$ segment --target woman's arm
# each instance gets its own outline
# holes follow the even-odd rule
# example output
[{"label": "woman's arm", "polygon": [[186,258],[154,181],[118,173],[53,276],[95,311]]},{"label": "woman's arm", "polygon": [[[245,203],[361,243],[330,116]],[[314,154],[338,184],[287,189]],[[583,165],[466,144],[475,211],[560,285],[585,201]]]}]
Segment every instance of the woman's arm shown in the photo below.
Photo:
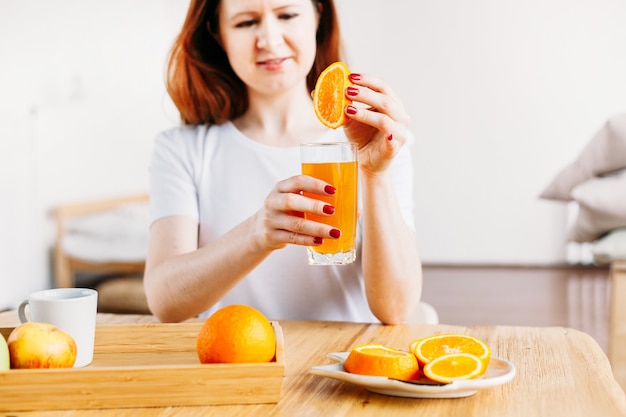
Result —
[{"label": "woman's arm", "polygon": [[335,192],[325,182],[311,177],[298,175],[277,183],[266,199],[263,207],[253,215],[216,240],[202,247],[198,248],[198,224],[193,218],[184,216],[170,216],[157,220],[151,225],[144,282],[148,303],[153,314],[162,321],[169,322],[181,321],[194,316],[210,308],[273,251],[289,244],[312,246],[322,244],[318,236],[330,236],[331,226],[306,220],[297,213],[309,212],[325,216],[323,201],[305,198],[300,194],[302,190],[322,195]]},{"label": "woman's arm", "polygon": [[384,323],[395,324],[404,322],[416,307],[421,297],[422,282],[421,265],[413,231],[405,222],[400,211],[390,178],[384,173],[373,177],[362,176],[363,226],[362,269],[364,274],[366,294],[370,308],[375,316]]},{"label": "woman's arm", "polygon": [[154,315],[164,322],[178,322],[199,314],[218,302],[230,289],[261,262],[272,251],[260,249],[252,238],[254,219],[248,219],[217,240],[201,248],[197,248],[198,236],[198,225],[194,219],[182,216],[172,216],[158,220],[151,226],[146,267],[144,278],[144,285],[150,309]]},{"label": "woman's arm", "polygon": [[[349,118],[344,130],[350,141],[357,143],[359,150],[359,166],[362,183],[363,221],[363,239],[362,262],[367,299],[373,314],[384,323],[393,324],[404,322],[415,308],[421,297],[422,281],[421,264],[413,231],[405,222],[394,189],[389,167],[408,139],[408,126],[409,118],[400,100],[382,79],[362,74],[350,74],[355,86],[347,88],[346,95],[351,99],[365,104],[370,107],[347,106],[346,113]],[[401,174],[412,175],[412,170],[403,170]]]}]

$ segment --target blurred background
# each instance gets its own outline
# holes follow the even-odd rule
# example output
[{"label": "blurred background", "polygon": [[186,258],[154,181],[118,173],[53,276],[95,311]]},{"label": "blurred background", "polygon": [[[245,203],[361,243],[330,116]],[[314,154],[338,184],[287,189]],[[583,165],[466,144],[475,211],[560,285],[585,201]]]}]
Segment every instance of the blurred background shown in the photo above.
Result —
[{"label": "blurred background", "polygon": [[[411,116],[414,145],[417,234],[423,262],[434,265],[502,265],[547,266],[568,263],[566,236],[568,205],[538,199],[539,193],[564,166],[573,160],[607,118],[626,110],[626,2],[619,0],[444,0],[391,1],[361,0],[337,0],[351,70],[385,77],[403,100]],[[50,250],[55,233],[50,211],[61,204],[147,192],[148,166],[153,138],[160,131],[178,123],[178,116],[164,90],[165,57],[186,13],[187,0],[86,1],[74,0],[0,0],[0,309],[15,305],[30,292],[51,285]]]}]

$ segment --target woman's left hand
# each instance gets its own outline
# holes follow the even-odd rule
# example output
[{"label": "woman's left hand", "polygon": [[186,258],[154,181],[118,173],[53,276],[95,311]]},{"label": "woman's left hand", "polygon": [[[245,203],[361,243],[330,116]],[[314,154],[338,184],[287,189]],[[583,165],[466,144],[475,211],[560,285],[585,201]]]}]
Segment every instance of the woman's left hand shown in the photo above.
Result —
[{"label": "woman's left hand", "polygon": [[386,169],[395,155],[407,140],[408,132],[409,117],[401,101],[384,80],[370,75],[351,73],[350,78],[355,85],[347,88],[345,94],[349,99],[366,105],[367,107],[351,105],[347,106],[345,110],[348,120],[344,126],[344,131],[351,142],[357,143],[359,151],[359,167],[366,173],[373,175]]}]

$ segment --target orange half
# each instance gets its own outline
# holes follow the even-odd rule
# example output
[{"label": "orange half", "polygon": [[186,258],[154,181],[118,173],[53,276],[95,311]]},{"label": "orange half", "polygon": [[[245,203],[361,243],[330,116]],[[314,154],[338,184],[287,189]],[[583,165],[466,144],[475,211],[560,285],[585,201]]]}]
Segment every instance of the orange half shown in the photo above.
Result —
[{"label": "orange half", "polygon": [[325,126],[335,129],[343,125],[346,121],[344,110],[346,106],[353,102],[346,97],[345,91],[347,87],[354,84],[348,78],[350,72],[347,66],[342,62],[338,61],[330,65],[325,69],[321,73],[317,80],[313,95],[313,102],[315,113],[318,118]]},{"label": "orange half", "polygon": [[344,363],[344,368],[346,372],[363,375],[380,376],[404,380],[417,380],[420,376],[419,365],[416,358],[413,353],[398,350],[381,345],[373,344],[356,346],[350,353]]}]

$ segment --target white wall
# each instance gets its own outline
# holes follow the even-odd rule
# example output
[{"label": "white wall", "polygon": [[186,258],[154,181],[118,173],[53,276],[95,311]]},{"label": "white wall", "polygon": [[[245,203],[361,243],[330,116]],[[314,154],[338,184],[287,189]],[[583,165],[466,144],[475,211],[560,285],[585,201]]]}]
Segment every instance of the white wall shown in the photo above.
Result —
[{"label": "white wall", "polygon": [[389,80],[410,111],[417,142],[415,152],[418,238],[424,260],[431,262],[543,264],[564,261],[565,205],[538,200],[537,196],[557,172],[574,158],[607,117],[626,110],[626,2],[614,0],[540,0],[518,1],[486,0],[431,0],[383,2],[375,0],[340,0],[341,12],[353,17],[344,21],[344,31],[354,48],[350,52],[351,70],[377,73]]},{"label": "white wall", "polygon": [[163,79],[166,54],[184,17],[186,2],[167,0],[110,0],[103,2],[72,0],[0,0],[0,188],[2,203],[0,207],[0,308],[15,304],[31,291],[50,286],[49,251],[55,231],[48,211],[59,204],[147,191],[147,170],[152,140],[159,131],[176,123],[177,117],[165,93]]},{"label": "white wall", "polygon": [[[565,260],[565,205],[537,200],[537,195],[558,170],[574,158],[598,127],[611,115],[626,111],[626,2],[615,0],[539,0],[517,1],[487,0],[424,0],[420,1],[338,0],[352,70],[384,76],[403,100],[412,117],[412,130],[417,139],[415,148],[418,239],[424,262],[547,264]],[[185,15],[186,0],[147,0],[91,2],[76,0],[0,0],[0,290],[0,308],[15,303],[31,290],[49,285],[47,253],[54,231],[47,211],[57,204],[145,191],[151,140],[157,132],[175,123],[178,118],[163,89],[164,57]]]}]

